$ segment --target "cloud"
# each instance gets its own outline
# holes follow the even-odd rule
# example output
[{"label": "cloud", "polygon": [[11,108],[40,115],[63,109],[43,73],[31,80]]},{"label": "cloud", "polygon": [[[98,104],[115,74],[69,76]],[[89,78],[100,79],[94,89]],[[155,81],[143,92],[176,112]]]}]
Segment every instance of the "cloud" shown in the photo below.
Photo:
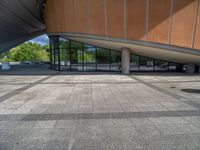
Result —
[{"label": "cloud", "polygon": [[47,35],[45,35],[47,34],[40,36],[29,41],[28,42],[36,43],[41,45],[45,45],[49,43],[49,39]]}]

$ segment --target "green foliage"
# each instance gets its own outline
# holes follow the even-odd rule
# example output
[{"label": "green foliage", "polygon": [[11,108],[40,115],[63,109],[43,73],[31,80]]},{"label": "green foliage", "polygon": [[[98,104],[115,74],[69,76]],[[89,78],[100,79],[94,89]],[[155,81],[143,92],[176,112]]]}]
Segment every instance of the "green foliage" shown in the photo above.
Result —
[{"label": "green foliage", "polygon": [[98,48],[97,51],[98,62],[101,63],[110,63],[110,61],[109,58],[110,60],[109,55],[109,50],[108,49]]},{"label": "green foliage", "polygon": [[60,40],[59,42],[60,46],[59,44],[60,49],[64,49],[69,48],[69,41],[65,40]]},{"label": "green foliage", "polygon": [[15,61],[48,61],[49,59],[49,52],[47,51],[48,47],[48,45],[42,46],[38,44],[29,42],[28,43],[24,43],[12,49],[4,54],[3,55],[7,57],[5,57],[1,56],[1,60],[0,61],[6,61],[10,62]]}]

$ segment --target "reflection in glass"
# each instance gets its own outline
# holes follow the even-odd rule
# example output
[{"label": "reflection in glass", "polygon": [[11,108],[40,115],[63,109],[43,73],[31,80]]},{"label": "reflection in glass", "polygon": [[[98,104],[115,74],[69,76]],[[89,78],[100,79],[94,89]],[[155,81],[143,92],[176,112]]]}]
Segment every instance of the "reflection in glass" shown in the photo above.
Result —
[{"label": "reflection in glass", "polygon": [[121,71],[121,52],[117,51],[115,51],[111,50],[111,57],[110,55],[111,59],[110,57],[111,67],[111,71]]},{"label": "reflection in glass", "polygon": [[69,41],[65,39],[61,38],[59,40],[60,56],[60,60],[61,70],[69,70],[70,68],[70,56],[69,45]]},{"label": "reflection in glass", "polygon": [[59,48],[62,49],[69,49],[69,40],[63,38],[59,38]]},{"label": "reflection in glass", "polygon": [[155,71],[168,71],[168,62],[157,60],[155,60],[155,64],[154,65]]},{"label": "reflection in glass", "polygon": [[[51,69],[58,70],[65,70],[88,71],[121,71],[121,51],[112,50],[104,48],[97,47],[85,44],[78,42],[68,40],[64,38],[62,38],[58,36],[52,36],[50,39],[50,65]],[[178,71],[178,70],[182,71],[183,69],[183,64],[178,64],[170,62],[163,61],[161,60],[157,60],[150,58],[142,56],[139,56],[132,54],[130,56],[130,71]]]},{"label": "reflection in glass", "polygon": [[53,38],[52,36],[50,40],[51,54],[51,67],[55,70],[59,70],[60,68],[59,62],[60,64],[59,58],[60,60],[59,51],[59,37],[57,36],[53,36]]},{"label": "reflection in glass", "polygon": [[135,55],[130,55],[130,71],[139,71],[139,60],[140,60],[139,56]]},{"label": "reflection in glass", "polygon": [[169,71],[176,71],[177,67],[176,68],[177,64],[175,63],[169,62]]},{"label": "reflection in glass", "polygon": [[77,42],[71,42],[71,48],[70,52],[71,56],[70,55],[71,65],[71,70],[75,70],[82,71],[83,69],[83,64],[82,66],[83,61],[82,46],[82,44]]},{"label": "reflection in glass", "polygon": [[109,71],[110,69],[110,50],[101,48],[97,48],[97,70],[100,71]]},{"label": "reflection in glass", "polygon": [[145,57],[140,57],[140,70],[143,71],[153,71],[153,67],[154,63],[153,64],[153,59]]},{"label": "reflection in glass", "polygon": [[84,56],[83,54],[84,62],[84,71],[95,71],[96,69],[96,48],[92,46],[86,45],[84,45],[83,48],[83,52]]}]

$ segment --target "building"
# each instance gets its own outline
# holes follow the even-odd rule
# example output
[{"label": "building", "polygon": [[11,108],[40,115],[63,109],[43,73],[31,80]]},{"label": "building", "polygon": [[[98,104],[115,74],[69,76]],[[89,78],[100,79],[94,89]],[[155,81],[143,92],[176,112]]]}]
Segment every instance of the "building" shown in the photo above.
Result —
[{"label": "building", "polygon": [[[0,25],[0,49],[3,51],[24,41],[40,34],[46,33],[50,36],[51,62],[51,68],[59,70],[99,71],[121,71],[125,74],[129,74],[130,71],[168,71],[183,70],[184,65],[187,72],[193,73],[200,64],[200,12],[199,8],[200,4],[200,0],[45,0],[28,0],[18,0],[14,1],[8,0],[2,0],[0,3],[2,13],[0,13],[1,20]],[[19,32],[17,28],[22,28]]]}]

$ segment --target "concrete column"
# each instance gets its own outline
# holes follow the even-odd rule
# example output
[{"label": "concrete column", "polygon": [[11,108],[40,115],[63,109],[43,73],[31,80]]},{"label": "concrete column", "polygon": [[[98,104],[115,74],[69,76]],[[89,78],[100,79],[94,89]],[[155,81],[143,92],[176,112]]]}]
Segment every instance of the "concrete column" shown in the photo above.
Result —
[{"label": "concrete column", "polygon": [[193,74],[195,71],[195,65],[193,64],[187,64],[186,67],[186,73],[191,74]]},{"label": "concrete column", "polygon": [[126,75],[130,73],[130,50],[126,48],[122,48],[122,60],[121,58],[122,62],[121,65],[122,63],[122,74],[125,74]]}]

